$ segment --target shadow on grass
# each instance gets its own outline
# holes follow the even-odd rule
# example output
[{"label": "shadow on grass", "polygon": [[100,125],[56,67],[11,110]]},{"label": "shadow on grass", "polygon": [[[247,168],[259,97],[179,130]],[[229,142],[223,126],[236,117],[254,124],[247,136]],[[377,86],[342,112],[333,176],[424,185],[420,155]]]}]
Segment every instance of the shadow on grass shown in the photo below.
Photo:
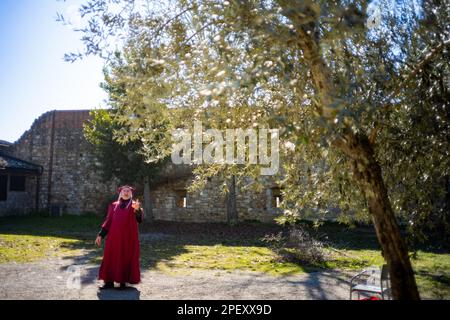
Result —
[{"label": "shadow on grass", "polygon": [[102,218],[92,214],[81,215],[83,216],[66,215],[59,217],[52,217],[40,215],[0,217],[0,234],[7,235],[46,237],[50,237],[57,240],[57,248],[58,253],[62,253],[62,259],[73,259],[75,264],[82,262],[85,255],[71,255],[78,250],[87,250],[87,256],[91,256],[96,254],[100,254],[100,250],[94,246],[94,239],[97,232],[102,221]]},{"label": "shadow on grass", "polygon": [[[283,231],[283,227],[277,225],[254,222],[245,222],[232,226],[222,223],[184,223],[157,221],[150,223],[145,223],[140,226],[141,235],[151,234],[155,237],[141,239],[141,262],[144,269],[155,269],[160,261],[169,265],[178,257],[189,252],[186,246],[202,246],[209,247],[213,246],[267,248],[267,244],[262,241],[263,236]],[[60,217],[36,216],[14,217],[0,217],[0,234],[7,234],[59,237],[63,240],[60,245],[61,249],[69,252],[80,249],[87,251],[84,255],[63,257],[74,260],[74,263],[88,263],[100,264],[102,256],[102,248],[96,248],[93,243],[103,219],[94,215],[85,215],[79,216],[68,215]],[[325,240],[337,248],[366,249],[376,248],[376,241],[374,234],[365,229],[359,229],[358,232],[348,231],[340,225],[327,223],[317,231],[311,229],[321,241]],[[331,267],[325,264],[319,265],[311,265],[305,264],[300,266],[304,272],[312,272]],[[275,261],[272,267],[276,269],[282,261]],[[296,273],[291,267],[292,271],[284,270],[285,274]],[[256,248],[251,254],[259,255]],[[267,264],[267,269],[272,265]],[[77,241],[65,241],[65,239]],[[242,255],[246,254],[244,249]]]},{"label": "shadow on grass", "polygon": [[[155,269],[160,261],[169,266],[179,257],[190,252],[188,246],[205,246],[205,251],[210,247],[219,246],[217,252],[221,255],[220,246],[250,248],[254,251],[249,253],[241,248],[237,249],[238,254],[254,254],[257,260],[258,248],[268,248],[268,244],[261,240],[265,235],[277,233],[285,229],[279,225],[254,222],[245,222],[232,226],[222,223],[188,223],[156,221],[140,225],[141,241],[141,264],[144,269]],[[0,217],[0,234],[30,235],[58,237],[64,240],[69,239],[78,241],[64,241],[60,244],[60,248],[69,252],[80,249],[86,250],[84,255],[64,257],[73,259],[75,263],[89,263],[100,264],[103,250],[94,246],[94,240],[102,222],[103,218],[95,215],[85,215],[79,216],[68,215],[60,217],[37,216],[15,217]],[[359,226],[351,229],[338,223],[326,222],[316,230],[310,222],[301,222],[315,238],[323,242],[330,250],[342,255],[349,251],[354,250],[361,252],[365,250],[379,251],[379,246],[372,226]],[[294,262],[305,272],[313,272],[325,269],[347,268],[358,269],[365,267],[371,262],[362,255],[355,257],[343,257],[333,261],[327,261],[313,265],[301,262]],[[280,265],[281,261],[274,261],[272,265],[268,263],[264,267],[277,269]],[[284,270],[286,274],[295,273],[293,268]],[[210,252],[204,256],[214,258]],[[192,261],[183,261],[188,266]],[[195,248],[199,251],[203,248]]]},{"label": "shadow on grass", "polygon": [[56,236],[63,235],[64,237],[75,238],[83,234],[98,231],[103,219],[101,217],[91,214],[87,214],[85,215],[64,215],[60,217],[54,217],[39,215],[0,217],[0,232],[6,234],[22,234],[46,236]]},{"label": "shadow on grass", "polygon": [[[165,262],[170,265],[173,260],[188,251],[185,247],[192,246],[218,246],[264,248],[269,249],[268,244],[262,240],[265,235],[277,233],[286,229],[278,225],[250,222],[232,226],[222,223],[179,223],[158,221],[154,223],[144,225],[141,231],[151,233],[162,233],[170,237],[146,244],[143,251],[143,260],[145,268],[154,268],[161,261]],[[373,229],[369,227],[361,227],[350,229],[336,223],[325,223],[319,230],[314,229],[310,223],[304,223],[312,234],[325,243],[327,247],[338,252],[342,250],[379,250],[378,244]],[[284,275],[294,274],[300,271],[310,273],[327,269],[346,268],[357,269],[365,267],[370,264],[370,260],[359,261],[354,257],[312,264],[301,261],[286,261],[280,256],[274,253],[274,261],[267,262],[265,266],[260,265],[259,270],[270,266],[277,272],[277,268],[282,268],[280,272]],[[257,251],[250,253],[257,255]],[[226,265],[221,267],[227,269]]]}]

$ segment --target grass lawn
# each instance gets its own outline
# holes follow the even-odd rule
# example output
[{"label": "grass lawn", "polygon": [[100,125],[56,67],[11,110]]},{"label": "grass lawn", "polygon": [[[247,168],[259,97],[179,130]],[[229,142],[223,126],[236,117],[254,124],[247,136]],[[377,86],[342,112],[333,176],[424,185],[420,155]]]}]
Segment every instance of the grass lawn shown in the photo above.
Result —
[{"label": "grass lawn", "polygon": [[13,262],[19,263],[36,261],[49,257],[53,257],[79,254],[79,250],[86,248],[97,251],[100,256],[101,251],[92,246],[93,241],[92,238],[99,226],[101,219],[93,215],[88,215],[84,216],[66,216],[59,218],[44,217],[40,216],[16,217],[4,217],[0,218],[0,263]]},{"label": "grass lawn", "polygon": [[[350,229],[344,226],[332,223],[326,224],[317,230],[310,230],[325,243],[326,262],[310,265],[284,261],[261,240],[264,235],[278,232],[281,227],[256,223],[246,223],[233,228],[222,224],[188,224],[156,222],[152,224],[145,224],[140,227],[141,233],[150,233],[158,235],[150,240],[144,239],[141,243],[141,263],[143,269],[154,269],[169,273],[188,272],[195,269],[222,270],[244,270],[264,272],[280,276],[328,269],[349,270],[358,270],[375,265],[380,266],[383,262],[373,230],[366,227]],[[92,215],[84,216],[64,216],[59,218],[41,217],[12,217],[0,218],[0,263],[12,262],[23,263],[60,255],[79,255],[82,249],[92,255],[92,263],[101,262],[102,250],[92,245],[101,223],[102,218]],[[446,253],[438,253],[426,251],[418,251],[416,257],[412,261],[420,291],[423,297],[441,299],[450,299],[450,255]]]}]

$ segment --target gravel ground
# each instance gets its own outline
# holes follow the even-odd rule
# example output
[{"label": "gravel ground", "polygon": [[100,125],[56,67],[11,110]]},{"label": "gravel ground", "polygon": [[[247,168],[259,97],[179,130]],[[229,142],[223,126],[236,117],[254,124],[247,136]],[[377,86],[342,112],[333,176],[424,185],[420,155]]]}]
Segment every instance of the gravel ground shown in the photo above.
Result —
[{"label": "gravel ground", "polygon": [[171,274],[165,272],[153,270],[142,270],[142,282],[125,290],[97,290],[103,282],[97,280],[99,266],[88,263],[90,255],[85,252],[77,256],[54,258],[32,263],[12,263],[0,264],[0,299],[122,299],[220,299],[348,299],[348,280],[350,275],[338,272],[316,272],[290,276],[278,277],[256,272],[209,270],[190,270],[186,272]]}]

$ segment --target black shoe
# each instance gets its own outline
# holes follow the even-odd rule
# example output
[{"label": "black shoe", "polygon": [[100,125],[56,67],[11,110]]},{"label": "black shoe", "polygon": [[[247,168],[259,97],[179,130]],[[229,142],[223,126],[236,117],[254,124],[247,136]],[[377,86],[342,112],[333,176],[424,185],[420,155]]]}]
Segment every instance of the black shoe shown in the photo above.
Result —
[{"label": "black shoe", "polygon": [[127,289],[127,287],[125,283],[121,283],[119,288],[117,289],[122,290],[123,290]]},{"label": "black shoe", "polygon": [[103,286],[99,287],[100,290],[110,289],[114,288],[114,282],[105,282]]}]

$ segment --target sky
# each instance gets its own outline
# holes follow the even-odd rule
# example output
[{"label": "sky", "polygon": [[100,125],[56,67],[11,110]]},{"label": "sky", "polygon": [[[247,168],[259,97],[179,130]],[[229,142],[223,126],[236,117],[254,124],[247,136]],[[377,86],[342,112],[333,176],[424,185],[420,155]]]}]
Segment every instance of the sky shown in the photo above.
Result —
[{"label": "sky", "polygon": [[99,58],[91,57],[72,63],[66,62],[62,59],[65,53],[82,51],[83,45],[80,40],[81,34],[73,31],[71,27],[56,21],[57,12],[61,13],[75,24],[79,23],[76,17],[78,5],[82,0],[0,0],[0,140],[15,142],[24,132],[30,128],[34,120],[44,113],[51,110],[91,109],[105,106],[106,93],[98,86],[103,79],[102,70],[103,63]]}]

